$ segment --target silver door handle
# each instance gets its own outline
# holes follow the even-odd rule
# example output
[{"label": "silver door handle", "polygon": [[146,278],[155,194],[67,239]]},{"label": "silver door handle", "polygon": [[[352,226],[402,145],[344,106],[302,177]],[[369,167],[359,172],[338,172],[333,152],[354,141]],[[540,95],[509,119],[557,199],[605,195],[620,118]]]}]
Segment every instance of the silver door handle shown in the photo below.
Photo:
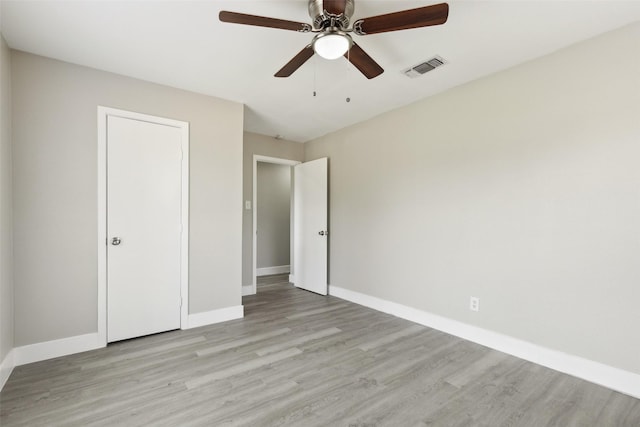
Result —
[{"label": "silver door handle", "polygon": [[326,234],[328,237],[329,232],[327,231],[320,231],[317,233],[321,236],[325,236]]},{"label": "silver door handle", "polygon": [[118,237],[113,237],[112,240],[111,244],[115,246],[120,245],[121,241],[122,240]]}]

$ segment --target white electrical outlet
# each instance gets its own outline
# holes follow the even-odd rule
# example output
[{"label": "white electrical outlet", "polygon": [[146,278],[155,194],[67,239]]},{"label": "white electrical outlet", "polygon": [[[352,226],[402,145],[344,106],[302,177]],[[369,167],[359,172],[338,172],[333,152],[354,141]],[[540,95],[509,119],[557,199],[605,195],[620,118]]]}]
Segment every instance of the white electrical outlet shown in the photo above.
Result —
[{"label": "white electrical outlet", "polygon": [[479,310],[479,298],[477,297],[472,297],[474,296],[470,297],[469,309],[472,311],[474,311],[478,312]]}]

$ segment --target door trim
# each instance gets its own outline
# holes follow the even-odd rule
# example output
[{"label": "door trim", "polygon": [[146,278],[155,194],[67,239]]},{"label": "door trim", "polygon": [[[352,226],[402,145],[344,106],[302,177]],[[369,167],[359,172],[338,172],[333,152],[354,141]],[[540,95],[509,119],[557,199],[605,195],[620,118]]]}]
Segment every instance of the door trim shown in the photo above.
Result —
[{"label": "door trim", "polygon": [[98,210],[97,215],[97,251],[98,257],[97,282],[97,319],[98,341],[103,347],[107,345],[107,187],[107,116],[112,116],[142,121],[179,128],[181,132],[181,148],[182,152],[181,169],[181,216],[182,226],[181,241],[180,278],[181,306],[180,311],[181,329],[188,328],[189,255],[189,123],[187,122],[132,112],[108,107],[97,106],[97,127],[98,131],[97,150],[98,192],[97,206]]},{"label": "door trim", "polygon": [[[294,166],[300,164],[300,161],[257,155],[253,155],[253,184],[252,207],[253,222],[252,229],[252,285],[251,283],[252,291],[249,295],[257,293],[257,240],[256,236],[257,228],[257,163],[260,162]],[[293,185],[291,191],[291,208],[290,210],[291,226],[293,226]],[[293,249],[290,252],[290,266],[293,266]],[[290,246],[294,246],[292,242]],[[293,178],[293,173],[291,175]]]}]

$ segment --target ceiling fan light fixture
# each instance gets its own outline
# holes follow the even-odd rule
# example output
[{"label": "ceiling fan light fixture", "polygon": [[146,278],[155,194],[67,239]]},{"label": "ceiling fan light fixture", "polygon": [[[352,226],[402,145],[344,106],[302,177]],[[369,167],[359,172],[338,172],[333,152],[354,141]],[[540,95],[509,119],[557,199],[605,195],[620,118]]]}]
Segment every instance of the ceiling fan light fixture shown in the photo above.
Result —
[{"label": "ceiling fan light fixture", "polygon": [[336,59],[342,56],[351,48],[353,41],[349,35],[341,31],[334,31],[332,32],[320,33],[315,36],[312,43],[312,47],[317,54],[325,59],[332,60]]}]

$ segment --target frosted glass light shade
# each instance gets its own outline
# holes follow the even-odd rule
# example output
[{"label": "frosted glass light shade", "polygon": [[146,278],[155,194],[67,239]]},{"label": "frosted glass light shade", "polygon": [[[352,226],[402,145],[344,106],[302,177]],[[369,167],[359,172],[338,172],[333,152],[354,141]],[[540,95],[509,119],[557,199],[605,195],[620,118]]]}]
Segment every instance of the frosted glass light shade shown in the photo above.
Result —
[{"label": "frosted glass light shade", "polygon": [[351,47],[352,41],[349,35],[338,33],[321,33],[314,38],[313,45],[314,52],[326,59],[331,60],[336,59],[344,55]]}]

